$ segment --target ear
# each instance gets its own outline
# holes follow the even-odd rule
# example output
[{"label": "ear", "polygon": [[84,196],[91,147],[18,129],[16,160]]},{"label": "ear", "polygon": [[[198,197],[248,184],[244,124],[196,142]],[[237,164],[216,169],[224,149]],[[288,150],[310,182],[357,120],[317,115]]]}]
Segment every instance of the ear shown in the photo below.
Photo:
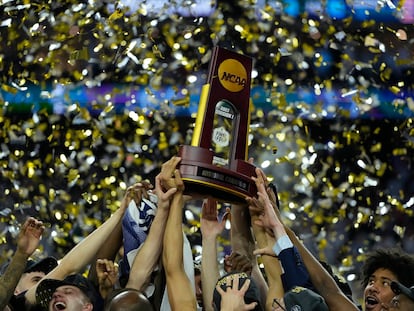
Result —
[{"label": "ear", "polygon": [[[82,311],[92,311],[93,309],[93,307],[92,303],[88,303],[90,302],[87,303],[83,306]],[[93,310],[95,311],[96,311],[98,310]]]}]

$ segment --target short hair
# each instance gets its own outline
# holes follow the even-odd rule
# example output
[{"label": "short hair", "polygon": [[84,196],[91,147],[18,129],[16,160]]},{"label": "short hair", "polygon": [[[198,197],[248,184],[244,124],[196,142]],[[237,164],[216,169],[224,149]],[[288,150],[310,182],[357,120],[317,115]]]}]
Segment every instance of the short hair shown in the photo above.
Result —
[{"label": "short hair", "polygon": [[369,253],[367,258],[362,268],[362,285],[366,287],[372,274],[377,270],[381,268],[386,269],[390,271],[395,274],[399,282],[406,286],[411,286],[414,279],[414,257],[405,252],[399,248],[385,249],[380,248],[373,251]]},{"label": "short hair", "polygon": [[152,305],[145,295],[141,291],[131,288],[124,288],[115,290],[107,297],[105,305],[105,311],[153,311],[154,309]]}]

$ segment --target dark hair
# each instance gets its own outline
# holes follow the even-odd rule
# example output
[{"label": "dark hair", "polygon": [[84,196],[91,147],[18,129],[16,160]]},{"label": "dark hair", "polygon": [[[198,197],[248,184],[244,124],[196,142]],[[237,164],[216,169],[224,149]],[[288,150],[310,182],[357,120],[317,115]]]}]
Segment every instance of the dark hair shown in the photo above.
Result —
[{"label": "dark hair", "polygon": [[362,285],[365,287],[368,283],[371,276],[376,270],[381,268],[386,269],[390,271],[395,274],[399,282],[406,286],[410,286],[414,278],[414,257],[406,253],[397,247],[392,249],[378,249],[368,254],[368,256],[362,268]]},{"label": "dark hair", "polygon": [[334,273],[332,268],[327,262],[323,261],[320,260],[321,265],[324,267],[334,280],[343,293],[351,300],[353,300],[352,295],[353,295],[352,290],[348,283],[339,276]]}]

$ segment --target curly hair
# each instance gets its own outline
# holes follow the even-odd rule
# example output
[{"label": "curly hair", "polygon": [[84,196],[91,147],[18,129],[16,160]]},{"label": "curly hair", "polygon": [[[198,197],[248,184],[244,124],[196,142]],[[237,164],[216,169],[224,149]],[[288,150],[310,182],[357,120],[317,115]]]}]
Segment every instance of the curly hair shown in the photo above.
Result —
[{"label": "curly hair", "polygon": [[405,252],[398,248],[394,248],[392,249],[378,249],[368,254],[367,260],[365,262],[362,268],[362,284],[364,287],[368,284],[370,276],[378,269],[382,268],[390,271],[395,274],[399,282],[406,286],[410,286],[414,284],[414,257]]}]

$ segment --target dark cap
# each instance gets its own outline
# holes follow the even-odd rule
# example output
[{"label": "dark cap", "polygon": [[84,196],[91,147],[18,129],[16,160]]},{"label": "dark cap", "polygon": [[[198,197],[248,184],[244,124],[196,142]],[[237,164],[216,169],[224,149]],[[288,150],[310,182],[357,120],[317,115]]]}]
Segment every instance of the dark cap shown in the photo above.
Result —
[{"label": "dark cap", "polygon": [[403,294],[413,301],[414,301],[414,286],[412,286],[409,288],[396,281],[392,281],[391,284],[391,288],[393,292],[397,295]]},{"label": "dark cap", "polygon": [[[38,272],[43,272],[47,274],[55,268],[58,264],[57,260],[53,257],[47,257],[40,260],[36,260],[30,259],[27,261],[25,269],[23,273]],[[1,275],[5,273],[10,263],[10,261],[9,261],[2,265],[0,269],[0,273]]]},{"label": "dark cap", "polygon": [[105,303],[105,311],[153,311],[154,309],[152,305],[145,295],[141,292],[135,289],[129,288],[122,288],[124,289],[119,289],[112,292],[108,297]]},{"label": "dark cap", "polygon": [[[249,304],[253,302],[257,302],[256,308],[252,309],[257,311],[264,310],[260,303],[260,295],[259,290],[253,279],[245,272],[238,272],[234,271],[227,274],[222,277],[217,281],[216,285],[219,285],[225,292],[227,286],[232,286],[232,284],[226,284],[229,277],[232,281],[235,276],[239,276],[239,290],[243,286],[244,282],[248,279],[250,280],[250,284],[248,289],[245,294],[244,298],[245,304]],[[213,303],[215,310],[220,310],[221,304],[221,296],[219,292],[214,288],[213,299]]]},{"label": "dark cap", "polygon": [[58,287],[65,286],[74,286],[79,288],[89,299],[93,306],[93,310],[98,310],[102,305],[102,299],[100,295],[91,282],[80,274],[75,274],[67,277],[63,280],[50,279],[46,279],[40,282],[37,288],[36,293],[36,300],[39,305],[43,308],[47,310],[50,302],[54,293]]},{"label": "dark cap", "polygon": [[24,272],[26,273],[35,272],[43,272],[47,274],[55,268],[58,264],[57,260],[53,257],[47,257],[38,261],[37,261],[29,259],[27,262],[26,267]]},{"label": "dark cap", "polygon": [[294,311],[298,310],[305,311],[329,311],[328,307],[323,297],[311,290],[300,286],[296,286],[286,293],[283,298],[286,310],[287,311]]}]

